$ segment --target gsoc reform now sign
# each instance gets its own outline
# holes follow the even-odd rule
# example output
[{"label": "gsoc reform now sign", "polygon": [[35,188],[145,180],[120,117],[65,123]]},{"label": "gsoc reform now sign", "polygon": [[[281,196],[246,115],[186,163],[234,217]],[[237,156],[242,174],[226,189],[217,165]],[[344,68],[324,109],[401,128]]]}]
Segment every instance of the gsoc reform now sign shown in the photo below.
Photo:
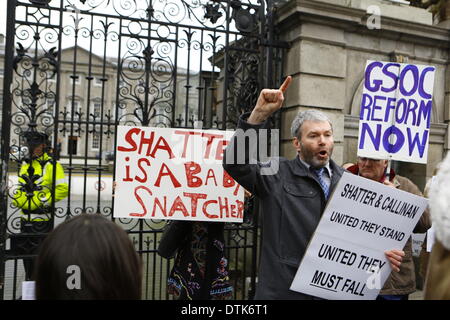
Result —
[{"label": "gsoc reform now sign", "polygon": [[244,209],[244,189],[224,171],[222,166],[223,152],[233,134],[231,131],[141,127],[117,126],[116,180],[114,210],[114,217],[120,218],[160,219],[223,222],[242,222]]},{"label": "gsoc reform now sign", "polygon": [[427,162],[428,145],[430,133],[430,123],[432,108],[432,99],[435,71],[435,67],[431,66],[375,61],[367,61],[365,72],[364,85],[361,103],[359,129],[358,156],[365,157],[397,160],[410,162],[423,163]]},{"label": "gsoc reform now sign", "polygon": [[428,203],[427,199],[385,185],[380,183],[345,172],[340,180],[329,201],[319,224],[309,244],[290,289],[310,295],[327,299],[372,300],[376,298],[392,270],[384,252],[393,249],[402,249],[406,243]]}]

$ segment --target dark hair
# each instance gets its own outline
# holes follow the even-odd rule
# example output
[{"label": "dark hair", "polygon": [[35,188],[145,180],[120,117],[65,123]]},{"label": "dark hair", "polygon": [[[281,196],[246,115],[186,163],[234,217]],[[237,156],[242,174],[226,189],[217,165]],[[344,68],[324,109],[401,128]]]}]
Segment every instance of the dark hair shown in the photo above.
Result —
[{"label": "dark hair", "polygon": [[[84,213],[61,224],[50,233],[40,247],[36,263],[34,276],[36,281],[36,299],[90,299],[140,299],[141,295],[142,268],[141,262],[126,232],[113,222],[98,214],[84,214]],[[78,288],[70,285],[70,276],[74,273],[73,268],[79,269],[80,279]]]}]

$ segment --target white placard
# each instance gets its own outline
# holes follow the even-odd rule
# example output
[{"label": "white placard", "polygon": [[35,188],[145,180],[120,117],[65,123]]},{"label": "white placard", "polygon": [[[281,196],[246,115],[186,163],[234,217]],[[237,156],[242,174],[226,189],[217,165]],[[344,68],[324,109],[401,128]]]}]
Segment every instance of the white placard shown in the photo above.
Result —
[{"label": "white placard", "polygon": [[230,131],[208,130],[119,126],[117,131],[116,180],[114,206],[114,218],[131,218],[229,222],[242,222],[244,207],[244,190],[222,168],[223,151],[234,133]]},{"label": "white placard", "polygon": [[431,252],[434,244],[435,242],[435,230],[432,225],[431,228],[428,229],[427,234],[427,245],[426,250],[427,252]]},{"label": "white placard", "polygon": [[415,257],[419,257],[422,250],[422,246],[424,241],[426,237],[426,233],[413,233],[412,236],[412,255]]},{"label": "white placard", "polygon": [[435,67],[423,65],[405,64],[393,62],[367,61],[365,72],[364,86],[361,103],[359,129],[358,156],[381,159],[389,159],[409,162],[426,163],[429,143],[433,87],[434,83]]},{"label": "white placard", "polygon": [[35,300],[35,281],[23,281],[22,284],[22,300]]},{"label": "white placard", "polygon": [[324,213],[305,254],[291,286],[292,290],[327,299],[355,299],[366,300],[375,299],[387,278],[392,270],[384,252],[393,249],[402,250],[427,205],[427,199],[345,172],[340,180],[329,201]]}]

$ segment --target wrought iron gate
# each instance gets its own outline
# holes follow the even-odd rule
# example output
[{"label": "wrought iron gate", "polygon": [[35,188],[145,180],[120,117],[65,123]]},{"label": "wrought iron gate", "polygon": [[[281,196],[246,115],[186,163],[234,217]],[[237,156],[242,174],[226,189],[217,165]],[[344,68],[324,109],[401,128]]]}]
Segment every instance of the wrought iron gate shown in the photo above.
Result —
[{"label": "wrought iron gate", "polygon": [[[69,184],[69,196],[61,202],[48,204],[53,208],[51,218],[55,225],[81,212],[98,213],[111,218],[128,232],[144,262],[143,299],[167,299],[165,284],[171,265],[155,253],[165,221],[118,219],[112,217],[112,184],[114,180],[115,136],[117,124],[190,128],[195,127],[226,129],[234,127],[240,114],[251,109],[261,88],[265,86],[273,87],[281,79],[282,49],[274,42],[272,1],[252,0],[32,0],[24,1],[8,0],[1,138],[1,168],[2,200],[0,210],[0,299],[17,299],[20,295],[20,284],[24,279],[21,258],[33,256],[32,252],[16,251],[12,242],[20,230],[21,210],[14,206],[14,199],[21,186],[17,179],[21,162],[27,157],[22,134],[31,131],[45,132],[50,136],[53,156],[62,163]],[[226,247],[231,276],[235,289],[235,299],[252,298],[257,274],[258,228],[257,215],[252,214],[254,203],[247,210],[250,218],[243,225],[227,225],[226,230]],[[38,187],[31,178],[27,183],[30,191]]]}]

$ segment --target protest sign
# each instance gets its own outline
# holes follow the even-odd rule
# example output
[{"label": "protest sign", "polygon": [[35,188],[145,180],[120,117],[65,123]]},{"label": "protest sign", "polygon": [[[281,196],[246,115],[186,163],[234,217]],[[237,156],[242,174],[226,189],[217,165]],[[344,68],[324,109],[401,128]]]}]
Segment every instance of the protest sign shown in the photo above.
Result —
[{"label": "protest sign", "polygon": [[355,299],[366,300],[375,299],[392,270],[384,252],[393,249],[402,249],[427,205],[427,199],[345,172],[339,182],[328,203],[324,213],[304,256],[291,286],[291,290],[327,299]]},{"label": "protest sign", "polygon": [[364,86],[361,103],[359,129],[358,156],[372,158],[397,160],[410,162],[427,163],[427,157],[430,132],[430,126],[435,67],[422,65],[404,64],[392,62],[367,61],[365,72]]},{"label": "protest sign", "polygon": [[179,220],[228,222],[242,222],[244,207],[244,190],[222,168],[223,151],[234,132],[229,131],[207,130],[191,130],[183,129],[119,126],[117,133],[116,178],[114,210],[114,217],[121,218],[133,218]]}]

